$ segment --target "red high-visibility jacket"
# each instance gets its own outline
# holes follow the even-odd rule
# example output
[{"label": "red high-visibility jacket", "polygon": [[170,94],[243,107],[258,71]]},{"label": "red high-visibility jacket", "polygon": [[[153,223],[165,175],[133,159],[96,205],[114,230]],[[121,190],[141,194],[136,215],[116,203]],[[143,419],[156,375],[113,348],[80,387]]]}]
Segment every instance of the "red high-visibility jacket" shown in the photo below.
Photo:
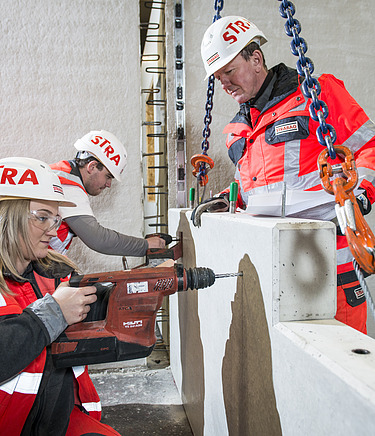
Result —
[{"label": "red high-visibility jacket", "polygon": [[[284,93],[270,100],[261,112],[255,108],[249,108],[249,117],[245,116],[243,108],[225,128],[224,133],[228,134],[227,139],[228,153],[238,169],[237,173],[242,200],[247,204],[249,196],[281,190],[284,181],[288,190],[316,191],[322,190],[317,163],[318,154],[325,148],[317,141],[316,132],[319,123],[310,119],[309,108],[311,101],[306,99],[297,83],[291,84]],[[345,89],[343,82],[328,74],[318,77],[321,88],[320,99],[327,103],[329,112],[326,122],[336,129],[337,139],[334,145],[343,145],[348,147],[354,154],[362,187],[366,189],[371,202],[375,202],[375,189],[374,185],[375,175],[375,126],[363,110]]]},{"label": "red high-visibility jacket", "polygon": [[[46,348],[44,347],[39,355],[31,360],[29,364],[20,371],[16,370],[17,366],[17,350],[13,354],[5,373],[12,375],[0,384],[0,434],[19,435],[21,432],[39,392],[43,374],[46,368]],[[14,295],[0,295],[0,330],[2,320],[9,319],[9,315],[21,315],[26,307],[38,298],[34,289],[30,282],[19,282],[12,280],[7,280],[7,284]],[[99,397],[85,367],[74,367],[73,372],[78,384],[77,394],[80,405],[94,418],[100,420],[101,414],[101,406]],[[42,295],[53,294],[58,282],[67,280],[68,278],[57,279],[45,277],[34,270],[32,274]],[[16,337],[20,330],[25,329],[25,334],[29,334],[31,339],[37,338],[40,327],[38,323],[30,322],[25,326],[24,322],[18,325],[16,321],[11,324],[15,330],[13,336],[7,327],[7,335]],[[19,359],[25,360],[25,356],[33,355],[33,350],[39,346],[31,341],[18,351]],[[7,350],[2,350],[3,355]],[[30,334],[30,330],[36,331]]]},{"label": "red high-visibility jacket", "polygon": [[[309,110],[311,99],[307,99],[302,93],[297,73],[282,63],[273,68],[269,76],[270,80],[255,103],[248,102],[240,106],[240,110],[224,130],[227,135],[228,155],[236,166],[236,179],[239,185],[238,207],[245,207],[253,203],[255,198],[282,191],[285,186],[288,191],[298,191],[300,195],[305,196],[323,191],[317,164],[318,155],[325,148],[318,141],[316,134],[319,123],[311,118]],[[355,194],[361,192],[360,188],[364,188],[371,203],[375,202],[375,125],[345,88],[344,83],[328,73],[319,77],[321,92],[318,98],[327,104],[329,112],[326,122],[334,127],[338,138],[334,144],[348,147],[354,154],[361,186],[356,188]],[[338,306],[336,318],[361,331],[366,333],[366,307],[364,295],[353,270],[352,257],[345,237],[338,236],[337,247],[338,281]],[[327,206],[306,203],[299,216],[304,218],[332,220],[335,216],[333,204]]]}]

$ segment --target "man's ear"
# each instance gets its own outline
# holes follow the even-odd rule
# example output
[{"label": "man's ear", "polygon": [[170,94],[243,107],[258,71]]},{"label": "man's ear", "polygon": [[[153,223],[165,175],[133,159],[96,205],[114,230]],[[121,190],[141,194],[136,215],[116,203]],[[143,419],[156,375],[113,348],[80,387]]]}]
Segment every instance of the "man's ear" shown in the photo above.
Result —
[{"label": "man's ear", "polygon": [[87,164],[87,170],[88,174],[92,174],[95,169],[96,167],[97,169],[97,163],[99,163],[94,160],[93,160],[91,161]]},{"label": "man's ear", "polygon": [[263,66],[263,58],[262,53],[258,50],[254,50],[254,51],[250,59],[252,60],[254,67],[258,68],[262,68]]}]

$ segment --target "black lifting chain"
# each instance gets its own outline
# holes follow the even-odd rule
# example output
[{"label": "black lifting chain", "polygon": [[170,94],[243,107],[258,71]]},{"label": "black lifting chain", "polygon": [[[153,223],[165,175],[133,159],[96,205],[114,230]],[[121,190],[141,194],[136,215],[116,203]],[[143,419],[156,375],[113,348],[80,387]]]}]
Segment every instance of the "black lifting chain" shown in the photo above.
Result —
[{"label": "black lifting chain", "polygon": [[321,87],[319,81],[311,76],[314,70],[314,65],[311,59],[304,56],[308,49],[306,41],[299,35],[301,31],[301,25],[299,21],[293,17],[295,13],[295,6],[290,0],[277,0],[281,2],[279,9],[281,16],[287,20],[285,26],[285,33],[292,38],[291,47],[292,54],[299,57],[296,66],[298,74],[305,77],[301,87],[305,97],[313,99],[309,109],[311,118],[320,124],[316,132],[317,138],[320,144],[327,147],[329,154],[332,159],[336,159],[336,153],[333,145],[337,138],[336,132],[333,126],[326,123],[326,119],[329,113],[328,107],[326,103],[318,98],[321,91]]},{"label": "black lifting chain", "polygon": [[[214,75],[211,75],[208,80],[207,97],[205,108],[206,113],[204,119],[203,140],[201,144],[202,150],[204,155],[208,155],[207,154],[209,147],[209,143],[208,139],[211,133],[210,126],[212,121],[212,117],[211,113],[213,108],[213,100],[215,80]],[[215,7],[215,14],[213,18],[213,22],[214,22],[221,18],[220,12],[221,12],[224,6],[224,0],[215,0],[214,9]],[[206,174],[206,166],[203,162],[200,167],[199,174],[196,180],[203,180]]]}]

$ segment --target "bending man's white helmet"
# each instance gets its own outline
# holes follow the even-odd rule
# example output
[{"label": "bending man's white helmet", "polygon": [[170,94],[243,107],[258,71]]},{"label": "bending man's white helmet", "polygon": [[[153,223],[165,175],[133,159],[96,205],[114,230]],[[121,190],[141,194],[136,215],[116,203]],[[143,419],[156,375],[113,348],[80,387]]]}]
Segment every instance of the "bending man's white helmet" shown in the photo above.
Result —
[{"label": "bending man's white helmet", "polygon": [[127,161],[127,153],[124,146],[114,134],[104,130],[95,130],[97,131],[92,131],[85,135],[80,139],[77,140],[74,145],[79,152],[76,157],[83,159],[91,155],[98,159],[116,179],[120,181]]},{"label": "bending man's white helmet", "polygon": [[217,20],[206,30],[201,45],[201,55],[207,74],[205,79],[230,62],[246,46],[251,42],[257,42],[259,46],[267,42],[265,35],[258,29],[256,25],[244,18],[239,16],[228,16]]},{"label": "bending man's white helmet", "polygon": [[24,198],[34,200],[46,200],[59,202],[59,206],[70,207],[77,205],[72,202],[66,201],[61,184],[57,175],[50,169],[49,165],[41,161],[32,158],[14,157],[0,159],[0,200],[15,199],[19,199]]}]

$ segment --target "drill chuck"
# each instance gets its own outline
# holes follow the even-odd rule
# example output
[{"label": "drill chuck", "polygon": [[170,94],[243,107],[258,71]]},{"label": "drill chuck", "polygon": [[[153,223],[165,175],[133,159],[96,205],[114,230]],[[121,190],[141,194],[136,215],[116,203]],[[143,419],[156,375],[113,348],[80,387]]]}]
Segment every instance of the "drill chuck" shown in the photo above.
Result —
[{"label": "drill chuck", "polygon": [[186,276],[187,289],[199,289],[208,287],[213,285],[215,281],[215,274],[213,270],[209,268],[203,267],[198,267],[194,268],[186,269],[185,268]]},{"label": "drill chuck", "polygon": [[215,282],[216,278],[236,277],[244,275],[242,272],[234,273],[215,274],[215,273],[212,269],[205,267],[197,267],[193,268],[185,269],[182,264],[175,264],[174,269],[175,267],[176,277],[178,281],[178,286],[177,291],[185,291],[189,289],[200,289],[212,286]]}]

